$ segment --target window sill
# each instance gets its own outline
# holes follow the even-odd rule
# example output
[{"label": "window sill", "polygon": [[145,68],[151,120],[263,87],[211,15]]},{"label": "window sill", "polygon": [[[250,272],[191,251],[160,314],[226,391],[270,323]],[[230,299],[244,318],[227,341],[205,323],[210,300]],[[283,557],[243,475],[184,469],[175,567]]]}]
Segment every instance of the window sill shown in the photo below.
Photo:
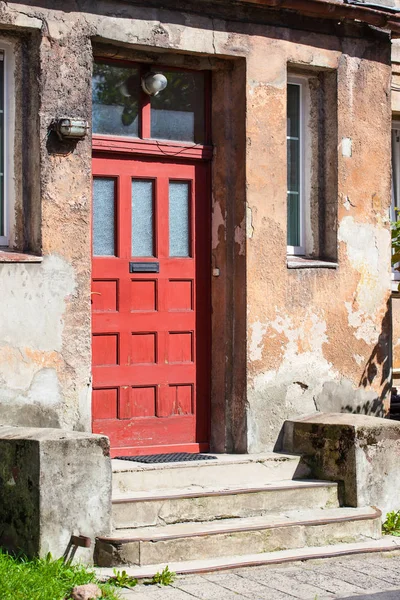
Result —
[{"label": "window sill", "polygon": [[0,249],[0,263],[40,263],[43,261],[43,257],[31,254],[17,252],[15,251],[11,251],[8,249],[3,249],[5,250]]},{"label": "window sill", "polygon": [[287,256],[287,269],[296,269],[319,268],[338,269],[338,263],[319,259],[310,258],[295,256]]}]

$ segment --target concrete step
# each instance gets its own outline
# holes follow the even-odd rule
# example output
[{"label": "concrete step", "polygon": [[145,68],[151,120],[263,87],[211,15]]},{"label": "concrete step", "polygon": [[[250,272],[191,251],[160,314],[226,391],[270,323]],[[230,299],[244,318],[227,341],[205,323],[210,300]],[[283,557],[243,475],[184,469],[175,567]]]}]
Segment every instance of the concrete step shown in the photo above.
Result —
[{"label": "concrete step", "polygon": [[167,563],[172,563],[190,560],[201,560],[226,556],[271,552],[284,549],[303,548],[307,546],[319,546],[347,542],[360,542],[369,539],[378,539],[381,535],[381,514],[378,509],[369,508],[343,508],[294,511],[274,515],[196,523],[183,523],[161,526],[119,530],[111,536],[97,539],[95,554],[95,563],[99,566],[114,566],[124,564],[130,564],[140,566],[159,563],[161,558]]},{"label": "concrete step", "polygon": [[[256,554],[232,556],[180,562],[162,563],[140,567],[124,567],[128,575],[140,579],[151,577],[164,569],[167,565],[171,571],[180,574],[203,573],[254,566],[282,564],[283,563],[336,557],[349,555],[382,552],[400,552],[400,537],[385,536],[377,540],[367,540],[362,542],[338,544],[297,549],[281,550]],[[105,578],[113,576],[113,568],[95,568],[98,577]]]},{"label": "concrete step", "polygon": [[113,475],[113,490],[118,493],[132,491],[139,491],[182,488],[186,485],[193,485],[210,487],[214,486],[241,485],[252,484],[256,486],[276,481],[307,477],[311,471],[303,464],[300,455],[271,453],[244,455],[212,454],[218,458],[213,460],[173,463],[145,464],[115,459],[112,461]]},{"label": "concrete step", "polygon": [[121,529],[189,522],[200,522],[231,518],[252,517],[287,511],[339,507],[337,483],[308,480],[286,480],[279,482],[274,482],[255,487],[251,484],[238,486],[213,487],[205,488],[193,486],[185,489],[167,490],[155,490],[151,492],[122,493],[114,493],[112,511],[114,529]]}]

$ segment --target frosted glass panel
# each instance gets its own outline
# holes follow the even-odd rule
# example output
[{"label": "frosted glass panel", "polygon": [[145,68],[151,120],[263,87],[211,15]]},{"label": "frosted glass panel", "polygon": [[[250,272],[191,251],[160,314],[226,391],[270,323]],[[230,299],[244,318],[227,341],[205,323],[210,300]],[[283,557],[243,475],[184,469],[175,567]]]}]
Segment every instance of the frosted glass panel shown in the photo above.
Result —
[{"label": "frosted glass panel", "polygon": [[93,254],[97,256],[115,256],[115,183],[114,179],[108,178],[94,178],[93,185]]},{"label": "frosted glass panel", "polygon": [[93,133],[123,136],[138,137],[139,113],[140,82],[139,71],[135,68],[104,63],[95,63],[93,70],[92,88],[93,122]]},{"label": "frosted glass panel", "polygon": [[137,180],[132,180],[132,256],[137,257],[150,257],[154,256],[154,250],[153,197],[153,180]]},{"label": "frosted glass panel", "polygon": [[169,255],[172,257],[186,257],[190,256],[190,249],[189,236],[190,232],[189,217],[189,183],[183,182],[170,182],[169,187]]}]

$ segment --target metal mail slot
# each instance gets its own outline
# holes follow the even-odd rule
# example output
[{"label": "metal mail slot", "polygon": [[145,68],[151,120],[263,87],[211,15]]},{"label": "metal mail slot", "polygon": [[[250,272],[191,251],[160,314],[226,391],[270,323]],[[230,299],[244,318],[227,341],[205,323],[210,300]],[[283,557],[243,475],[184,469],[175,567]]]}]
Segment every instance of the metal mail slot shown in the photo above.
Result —
[{"label": "metal mail slot", "polygon": [[159,271],[159,263],[157,262],[130,262],[129,265],[129,272],[132,273],[158,273]]}]

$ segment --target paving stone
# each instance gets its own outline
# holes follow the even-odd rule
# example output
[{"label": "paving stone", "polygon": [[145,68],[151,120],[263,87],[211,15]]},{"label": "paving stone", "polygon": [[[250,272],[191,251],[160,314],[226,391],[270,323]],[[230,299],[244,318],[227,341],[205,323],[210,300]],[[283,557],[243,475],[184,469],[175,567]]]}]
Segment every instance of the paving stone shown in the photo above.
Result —
[{"label": "paving stone", "polygon": [[[210,581],[204,579],[202,583],[191,583],[182,581],[174,584],[175,589],[183,591],[201,600],[215,600],[220,598],[224,600],[235,600],[244,599],[245,597],[238,593],[233,591],[230,591]],[[171,596],[171,600],[172,600],[173,596]]]},{"label": "paving stone", "polygon": [[282,571],[281,573],[271,572],[267,574],[261,573],[247,574],[246,579],[250,578],[264,584],[270,588],[273,588],[279,591],[287,594],[297,599],[308,600],[313,599],[317,594],[322,592],[321,589],[311,585],[297,581],[290,577]]},{"label": "paving stone", "polygon": [[320,573],[316,567],[305,567],[292,574],[292,576],[295,580],[312,585],[321,590],[321,594],[327,594],[331,596],[336,597],[343,595],[358,594],[362,591],[359,587],[332,577]]},{"label": "paving stone", "polygon": [[391,584],[400,586],[400,574],[390,567],[386,568],[382,563],[373,563],[370,561],[362,561],[353,559],[345,562],[343,560],[338,563],[342,566],[360,573],[371,575],[379,580],[382,580]]},{"label": "paving stone", "polygon": [[360,589],[360,593],[364,592],[373,593],[393,589],[397,586],[391,583],[375,578],[372,574],[368,575],[358,572],[357,573],[350,568],[342,566],[339,563],[334,565],[322,565],[319,570],[319,572],[352,584],[358,586]]},{"label": "paving stone", "polygon": [[235,591],[247,598],[261,600],[269,600],[272,593],[276,593],[276,590],[272,590],[268,586],[268,581],[261,583],[250,578],[246,575],[242,575],[234,573],[226,574],[225,575],[216,573],[208,575],[204,577],[212,581],[231,591]]}]

